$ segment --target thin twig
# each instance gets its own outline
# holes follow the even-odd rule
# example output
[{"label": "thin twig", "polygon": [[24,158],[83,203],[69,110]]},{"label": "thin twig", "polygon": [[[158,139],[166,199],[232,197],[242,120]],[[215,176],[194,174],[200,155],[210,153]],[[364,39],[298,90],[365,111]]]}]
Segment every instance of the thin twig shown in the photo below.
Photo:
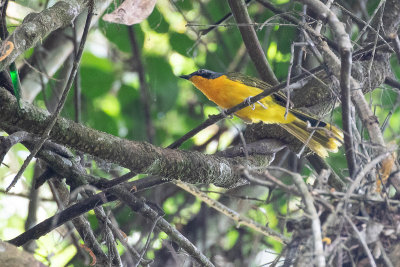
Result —
[{"label": "thin twig", "polygon": [[286,120],[289,113],[290,103],[290,92],[289,88],[292,70],[295,55],[294,51],[294,47],[297,46],[302,47],[306,45],[308,45],[308,43],[302,42],[295,42],[291,44],[291,55],[286,82],[286,87],[288,88],[286,93],[287,93],[286,107],[285,116],[284,114],[285,120]]},{"label": "thin twig", "polygon": [[[399,206],[400,206],[400,200],[390,199],[386,199],[388,200],[382,199],[372,198],[365,195],[355,194],[354,193],[350,195],[349,199],[359,202],[369,202],[375,204],[389,203],[390,205]],[[344,192],[337,192],[339,191],[332,192],[324,190],[318,189],[314,189],[311,194],[317,195],[328,196],[335,199],[340,200],[344,197],[346,193]]]},{"label": "thin twig", "polygon": [[341,60],[340,81],[341,93],[342,113],[342,117],[344,136],[345,153],[347,161],[350,177],[354,177],[355,173],[357,169],[356,166],[355,147],[353,141],[354,141],[352,132],[351,121],[352,121],[351,114],[350,80],[351,76],[351,68],[352,64],[351,47],[349,48],[342,47],[341,52]]},{"label": "thin twig", "polygon": [[328,185],[332,187],[341,192],[346,185],[343,181],[335,172],[331,167],[330,165],[325,162],[322,158],[317,155],[313,154],[312,154],[308,156],[307,155],[307,160],[311,163],[312,167],[318,172],[316,173],[321,173],[322,170],[330,170],[330,175],[328,179]]},{"label": "thin twig", "polygon": [[377,242],[377,245],[382,254],[382,258],[384,262],[387,267],[394,267],[393,262],[392,264],[391,260],[387,254],[383,245],[381,241],[379,239]]},{"label": "thin twig", "polygon": [[351,220],[346,214],[343,214],[344,217],[353,230],[356,234],[364,250],[368,257],[370,264],[372,267],[376,267],[377,266],[375,262],[371,252],[365,240],[365,239],[358,230],[357,228]]},{"label": "thin twig", "polygon": [[[81,77],[79,69],[74,80],[74,100],[75,118],[75,122],[81,122],[81,97],[82,99],[81,90]],[[74,55],[76,56],[78,53],[78,49],[77,32],[76,27],[73,27],[73,31],[74,49]]]},{"label": "thin twig", "polygon": [[327,42],[330,48],[334,49],[336,52],[339,49],[337,43],[329,39],[328,39],[315,30],[306,23],[288,14],[284,11],[276,7],[267,1],[263,0],[257,0],[260,4],[267,8],[276,14],[278,14],[283,18],[288,21],[298,25],[305,30],[311,35],[322,40]]},{"label": "thin twig", "polygon": [[146,203],[129,192],[122,187],[116,186],[117,187],[110,188],[109,191],[130,207],[134,211],[139,213],[153,222],[158,219],[157,228],[163,231],[189,254],[199,263],[203,266],[214,266],[206,256],[184,236],[174,227],[171,225],[154,210],[149,207]]},{"label": "thin twig", "polygon": [[[101,246],[97,240],[96,237],[87,220],[84,216],[78,216],[72,218],[72,222],[87,247],[93,252],[97,259],[99,259],[99,264],[109,264],[109,262],[106,254],[102,251]],[[57,199],[56,193],[55,197],[59,205],[59,209],[64,211],[69,209],[68,208],[64,209],[64,207],[68,204],[69,191],[66,184],[60,179],[53,179],[52,182],[54,186],[53,189],[59,194],[59,199]],[[54,216],[52,221],[50,221],[50,226],[52,226],[54,222],[53,220],[56,220],[60,217]],[[23,233],[29,232],[32,229],[36,228],[37,224],[36,226]]]},{"label": "thin twig", "polygon": [[[377,119],[372,112],[367,102],[366,101],[362,91],[360,90],[361,86],[358,81],[351,77],[350,78],[350,87],[355,89],[351,91],[351,98],[356,108],[358,115],[362,120],[363,124],[367,129],[372,142],[377,145],[378,145],[373,154],[378,155],[386,150],[385,142]],[[349,36],[346,32],[344,27],[335,14],[325,6],[322,2],[315,0],[299,0],[310,7],[313,11],[327,20],[338,41],[339,45],[341,49],[350,50],[352,46]],[[329,65],[333,73],[338,77],[340,76],[341,65],[340,61],[324,42],[319,42],[318,45],[323,52],[325,62]]]},{"label": "thin twig", "polygon": [[339,8],[347,15],[358,24],[361,24],[368,28],[371,31],[378,35],[381,41],[382,42],[390,49],[392,49],[389,43],[386,41],[384,36],[380,35],[378,31],[371,26],[366,22],[355,15],[344,7],[337,3],[333,3],[333,5],[337,6]]},{"label": "thin twig", "polygon": [[[108,188],[104,191],[79,202],[70,206],[51,217],[45,220],[28,230],[16,237],[7,241],[17,246],[20,246],[31,240],[36,239],[48,233],[58,227],[62,225],[70,220],[87,212],[100,205],[108,203],[117,199],[116,197],[111,195],[108,191]],[[137,189],[133,192],[137,192],[146,189],[155,185],[157,185],[157,181],[154,181],[154,177],[152,177],[148,180],[145,178],[135,181],[131,185],[131,187]],[[158,179],[158,185],[166,182]],[[58,221],[53,219],[58,216]]]},{"label": "thin twig", "polygon": [[362,180],[372,168],[373,168],[380,162],[390,155],[390,154],[391,153],[387,152],[376,157],[370,162],[364,166],[364,168],[360,170],[354,178],[354,180],[346,192],[344,199],[346,202],[350,197],[352,193],[357,189]]},{"label": "thin twig", "polygon": [[[375,36],[373,43],[374,44],[371,55],[371,59],[369,61],[367,70],[367,74],[369,90],[372,90],[371,81],[371,72],[374,60],[375,59],[376,49],[378,41],[379,33],[383,23],[382,18],[383,17],[386,0],[381,0],[380,5],[382,5],[381,11],[377,28],[377,33]],[[370,94],[370,103],[372,103],[372,94]]]},{"label": "thin twig", "polygon": [[140,49],[133,26],[128,26],[128,31],[132,53],[132,62],[136,64],[139,77],[140,87],[140,101],[143,106],[144,114],[144,118],[146,125],[146,129],[147,139],[149,143],[154,143],[154,139],[155,131],[154,126],[152,122],[151,115],[151,106],[150,101],[151,99],[146,80],[146,77],[144,65],[142,61],[142,57]]},{"label": "thin twig", "polygon": [[[299,196],[300,194],[293,186],[287,185],[272,175],[267,171],[261,174],[259,173],[244,169],[243,170],[243,175],[252,183],[263,186],[267,187],[271,187],[271,183],[277,186],[288,193],[291,194]],[[266,180],[263,180],[256,177],[261,177]],[[266,182],[269,181],[270,183]]]},{"label": "thin twig", "polygon": [[151,235],[153,233],[155,226],[156,228],[157,223],[161,217],[157,217],[153,222],[151,229],[150,229],[146,243],[140,255],[139,259],[135,265],[135,267],[139,266],[140,263],[144,255],[148,249],[149,245],[150,245]]},{"label": "thin twig", "polygon": [[[225,21],[230,18],[232,17],[232,12],[230,12],[225,15],[219,20],[213,24],[208,28],[200,31],[199,34],[201,35],[205,35],[212,31]],[[246,5],[247,5],[253,0],[246,0]],[[200,3],[202,2],[200,1],[199,1]]]},{"label": "thin twig", "polygon": [[0,163],[2,163],[6,154],[11,148],[11,147],[28,139],[32,139],[32,135],[27,132],[23,131],[19,131],[11,134],[8,136],[0,136]]},{"label": "thin twig", "polygon": [[[94,210],[96,217],[99,222],[101,226],[101,231],[103,231],[105,236],[104,238],[108,248],[108,252],[109,262],[113,262],[115,266],[122,267],[122,263],[120,255],[117,248],[117,243],[115,237],[115,233],[112,229],[111,226],[112,224],[104,210],[103,206],[99,206],[94,209]],[[88,191],[83,195],[87,195],[89,196],[94,195],[93,192]]]},{"label": "thin twig", "polygon": [[386,0],[381,0],[368,21],[359,33],[357,37],[354,42],[358,42],[361,37],[363,36],[366,31],[366,29],[370,27],[371,22],[374,18],[378,11],[379,11],[383,4],[385,4]]}]

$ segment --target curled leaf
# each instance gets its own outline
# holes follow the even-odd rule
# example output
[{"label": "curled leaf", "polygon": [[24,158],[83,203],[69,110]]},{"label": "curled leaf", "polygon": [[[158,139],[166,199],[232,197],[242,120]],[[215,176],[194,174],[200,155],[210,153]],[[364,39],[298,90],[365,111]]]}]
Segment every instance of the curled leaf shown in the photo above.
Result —
[{"label": "curled leaf", "polygon": [[3,43],[0,49],[0,61],[3,61],[7,56],[11,54],[11,53],[14,49],[14,45],[11,41],[7,41]]},{"label": "curled leaf", "polygon": [[156,4],[156,0],[125,0],[120,6],[111,13],[107,14],[103,16],[103,20],[108,22],[121,24],[130,25],[136,24],[141,22],[149,16],[152,12]]},{"label": "curled leaf", "polygon": [[92,259],[92,263],[91,261],[90,266],[94,266],[96,264],[97,260],[95,255],[91,249],[84,244],[80,244],[80,246],[84,249],[85,249],[86,252],[88,252]]}]

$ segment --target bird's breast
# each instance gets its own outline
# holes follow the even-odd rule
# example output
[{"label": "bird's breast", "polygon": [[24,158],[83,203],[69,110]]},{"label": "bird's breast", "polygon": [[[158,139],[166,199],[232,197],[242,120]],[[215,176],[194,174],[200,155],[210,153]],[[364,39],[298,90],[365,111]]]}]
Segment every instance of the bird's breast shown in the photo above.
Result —
[{"label": "bird's breast", "polygon": [[223,108],[230,108],[242,102],[247,98],[258,94],[262,92],[260,89],[248,86],[236,81],[232,81],[228,79],[225,75],[224,75],[209,81],[207,83],[195,84],[208,98],[219,106]]}]

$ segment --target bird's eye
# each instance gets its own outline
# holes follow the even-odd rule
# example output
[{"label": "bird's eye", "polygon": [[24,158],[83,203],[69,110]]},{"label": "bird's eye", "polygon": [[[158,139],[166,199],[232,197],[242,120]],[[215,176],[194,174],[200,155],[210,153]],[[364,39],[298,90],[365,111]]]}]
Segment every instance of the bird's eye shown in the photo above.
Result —
[{"label": "bird's eye", "polygon": [[201,76],[205,78],[209,78],[211,74],[210,72],[204,69],[202,69],[200,73]]}]

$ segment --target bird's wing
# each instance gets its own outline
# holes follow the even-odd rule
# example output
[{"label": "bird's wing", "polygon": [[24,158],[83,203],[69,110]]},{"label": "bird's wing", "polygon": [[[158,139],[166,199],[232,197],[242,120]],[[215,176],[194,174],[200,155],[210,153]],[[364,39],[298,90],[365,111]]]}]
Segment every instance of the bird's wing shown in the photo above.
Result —
[{"label": "bird's wing", "polygon": [[[239,82],[248,86],[250,86],[258,88],[264,91],[265,90],[271,88],[272,86],[266,82],[263,81],[254,77],[248,76],[241,73],[233,72],[226,74],[226,76],[231,80]],[[271,96],[275,101],[278,104],[284,107],[286,107],[287,99],[284,93],[280,92],[278,92],[271,94]],[[293,105],[290,101],[290,107],[294,106]]]}]

